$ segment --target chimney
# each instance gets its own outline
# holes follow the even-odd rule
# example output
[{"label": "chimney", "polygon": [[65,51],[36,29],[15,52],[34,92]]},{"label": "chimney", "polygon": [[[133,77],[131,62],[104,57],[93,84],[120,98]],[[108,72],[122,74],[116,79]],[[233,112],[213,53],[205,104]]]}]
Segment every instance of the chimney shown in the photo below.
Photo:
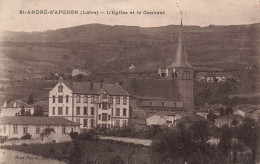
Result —
[{"label": "chimney", "polygon": [[4,103],[3,107],[6,107],[7,105],[7,100],[5,100]]},{"label": "chimney", "polygon": [[62,84],[63,80],[63,79],[60,75],[59,77],[59,83]]},{"label": "chimney", "polygon": [[101,81],[100,86],[100,88],[103,89],[103,83]]},{"label": "chimney", "polygon": [[93,83],[90,83],[90,89],[93,89]]}]

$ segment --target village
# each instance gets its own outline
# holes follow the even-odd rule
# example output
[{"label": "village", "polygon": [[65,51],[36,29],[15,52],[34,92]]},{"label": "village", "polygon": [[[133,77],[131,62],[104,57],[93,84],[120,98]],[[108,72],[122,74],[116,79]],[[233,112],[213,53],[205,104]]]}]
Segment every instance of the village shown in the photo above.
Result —
[{"label": "village", "polygon": [[[182,19],[176,45],[176,53],[171,55],[171,64],[160,67],[151,72],[140,69],[133,64],[129,65],[127,71],[117,72],[116,80],[108,79],[114,76],[115,72],[103,72],[95,73],[83,68],[75,68],[68,71],[72,72],[53,73],[48,78],[44,78],[35,70],[33,80],[37,79],[43,83],[49,80],[51,84],[39,90],[35,90],[34,94],[28,94],[28,101],[19,99],[5,100],[0,109],[0,132],[1,148],[20,151],[71,163],[124,163],[129,159],[136,163],[140,163],[137,151],[141,151],[147,156],[141,162],[155,163],[149,153],[150,149],[156,154],[156,160],[164,159],[163,163],[173,163],[174,159],[178,163],[188,162],[203,163],[222,163],[260,163],[259,148],[259,134],[260,110],[259,99],[250,97],[245,98],[240,94],[228,95],[229,91],[236,90],[245,79],[243,75],[249,72],[259,73],[259,68],[255,65],[232,71],[219,70],[215,71],[196,70],[188,61],[182,28]],[[95,147],[106,147],[99,152],[123,151],[109,158],[104,157],[88,156],[82,155],[87,146],[96,151]],[[21,86],[33,90],[25,78],[20,82],[27,85]],[[44,93],[43,99],[36,101],[37,93]],[[37,146],[43,148],[44,155],[38,152]],[[31,152],[25,148],[32,146],[36,151]],[[252,83],[251,87],[242,89],[249,89],[254,90],[256,86]],[[127,156],[127,149],[132,152],[131,156]],[[6,88],[2,85],[1,92],[5,92]],[[26,73],[33,73],[28,68]],[[63,151],[62,155],[57,151]]]}]

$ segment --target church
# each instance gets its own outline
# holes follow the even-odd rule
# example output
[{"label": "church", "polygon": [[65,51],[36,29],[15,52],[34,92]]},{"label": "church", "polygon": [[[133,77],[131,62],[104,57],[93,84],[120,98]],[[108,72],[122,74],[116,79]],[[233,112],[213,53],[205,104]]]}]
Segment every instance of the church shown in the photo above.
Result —
[{"label": "church", "polygon": [[185,109],[192,110],[194,105],[193,86],[193,69],[190,63],[189,64],[186,58],[186,52],[185,47],[183,42],[182,25],[182,21],[181,21],[179,37],[175,59],[167,68],[160,68],[158,69],[158,73],[162,79],[163,78],[173,80],[176,84],[177,89],[181,100],[182,100],[184,110]]},{"label": "church", "polygon": [[131,100],[131,107],[133,111],[132,118],[146,118],[152,115],[159,115],[162,117],[169,115],[180,113],[185,113],[194,111],[193,78],[193,68],[191,64],[187,61],[185,48],[184,44],[182,24],[182,19],[181,21],[178,42],[176,49],[176,54],[172,55],[173,62],[167,67],[161,68],[158,69],[159,78],[137,79],[139,78],[129,79],[128,82],[128,91],[133,97]]}]

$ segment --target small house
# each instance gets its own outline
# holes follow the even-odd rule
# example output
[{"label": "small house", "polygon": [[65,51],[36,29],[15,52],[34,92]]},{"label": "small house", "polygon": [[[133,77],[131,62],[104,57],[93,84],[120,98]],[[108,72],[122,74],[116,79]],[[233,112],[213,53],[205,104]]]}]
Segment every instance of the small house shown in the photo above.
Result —
[{"label": "small house", "polygon": [[227,115],[226,115],[219,117],[215,119],[215,125],[220,128],[221,127],[225,126],[223,125],[228,125],[228,127],[235,126],[241,124],[242,124],[244,118],[242,116],[235,114],[229,114]]},{"label": "small house", "polygon": [[85,70],[81,68],[75,68],[77,69],[73,69],[72,72],[72,76],[83,75],[84,76],[88,76],[90,73],[90,71]]},{"label": "small house", "polygon": [[70,132],[78,132],[79,134],[79,124],[62,117],[40,117],[18,116],[6,116],[0,118],[0,136],[4,136],[8,138],[8,139],[13,138],[20,138],[28,133],[30,134],[32,139],[35,139],[40,138],[40,134],[47,128],[52,128],[54,129],[54,133],[51,137],[59,139],[63,137],[67,137]]},{"label": "small house", "polygon": [[[0,117],[9,116],[14,116],[22,114],[22,112],[29,114],[27,115],[32,115],[34,112],[34,107],[28,104],[21,100],[15,100],[13,101],[9,103],[8,103],[5,101],[0,113]],[[21,110],[24,109],[24,111]]]}]

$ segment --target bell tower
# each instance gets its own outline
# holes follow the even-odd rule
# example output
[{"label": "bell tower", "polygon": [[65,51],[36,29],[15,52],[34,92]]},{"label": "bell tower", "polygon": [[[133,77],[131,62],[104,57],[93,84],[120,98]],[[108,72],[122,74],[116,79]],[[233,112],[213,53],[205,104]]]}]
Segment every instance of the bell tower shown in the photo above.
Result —
[{"label": "bell tower", "polygon": [[194,103],[193,86],[193,68],[186,58],[186,52],[184,44],[183,43],[182,18],[181,16],[181,21],[177,49],[175,57],[175,60],[166,68],[159,68],[158,74],[159,72],[160,77],[174,80],[176,82],[178,89],[178,91],[183,102],[183,108],[186,110],[193,110]]}]

